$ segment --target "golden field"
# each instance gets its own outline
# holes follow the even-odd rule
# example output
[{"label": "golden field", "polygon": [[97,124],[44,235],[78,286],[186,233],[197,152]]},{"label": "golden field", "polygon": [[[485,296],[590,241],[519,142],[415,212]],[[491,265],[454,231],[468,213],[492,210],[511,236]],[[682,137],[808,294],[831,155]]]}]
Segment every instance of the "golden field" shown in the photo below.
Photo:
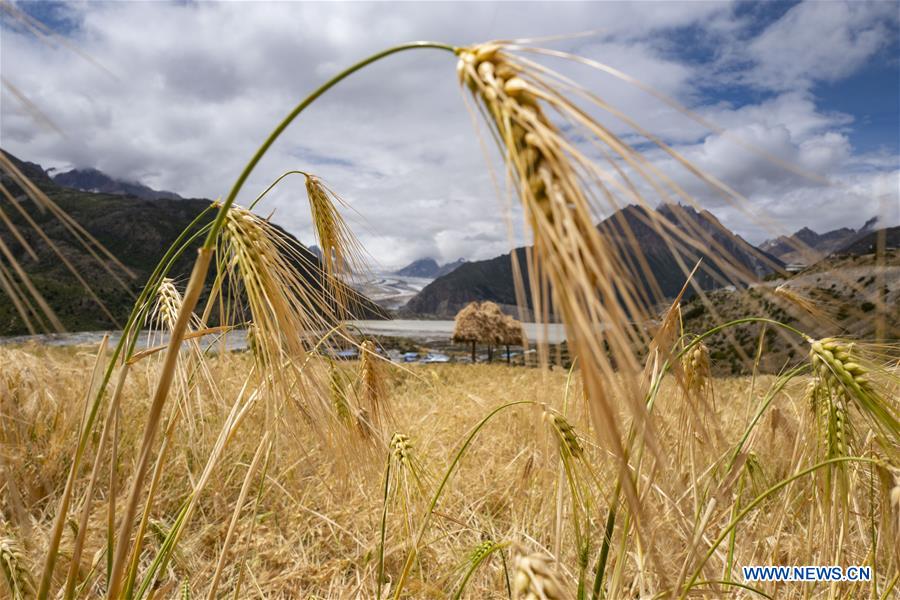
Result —
[{"label": "golden field", "polygon": [[[404,592],[408,598],[454,597],[480,544],[489,540],[500,546],[475,569],[462,593],[465,598],[508,598],[514,585],[516,557],[539,555],[558,558],[554,576],[562,597],[575,597],[580,560],[576,540],[587,538],[588,572],[593,572],[618,472],[615,460],[597,446],[578,381],[563,370],[482,365],[378,366],[389,414],[380,432],[307,422],[300,393],[281,409],[257,400],[232,434],[204,484],[202,474],[252,362],[249,353],[230,353],[208,359],[205,365],[219,389],[211,394],[200,381],[173,394],[161,427],[165,443],[153,455],[155,496],[147,518],[145,540],[137,568],[137,583],[156,555],[193,488],[197,504],[167,568],[146,591],[149,597],[206,597],[238,500],[242,499],[218,583],[218,597],[311,598],[375,598],[385,482],[392,432],[410,437],[404,461],[395,460],[386,506],[383,597],[390,598],[436,489],[471,430],[494,408],[516,401],[533,402],[504,409],[487,422],[460,459],[422,532]],[[664,380],[651,414],[654,444],[647,445],[638,480],[641,538],[624,498],[618,514],[631,516],[613,532],[604,590],[609,598],[655,598],[686,578],[739,509],[786,477],[816,462],[815,416],[806,397],[807,377],[797,377],[775,396],[741,453],[742,466],[726,472],[723,459],[744,434],[757,408],[778,380],[772,376],[713,379],[706,399],[688,397],[672,376]],[[0,348],[3,541],[25,587],[36,579],[84,413],[96,348],[64,349],[34,346]],[[748,583],[775,598],[887,598],[897,578],[897,506],[888,507],[883,482],[865,465],[850,465],[849,515],[842,531],[832,529],[823,477],[802,477],[765,498],[738,525],[734,539],[732,582],[742,583],[740,565],[877,564],[875,584]],[[101,459],[79,569],[80,597],[103,595],[110,499],[122,504],[141,441],[140,432],[159,367],[156,355],[137,362],[123,390],[117,426],[116,494],[109,496],[111,464]],[[76,476],[71,514],[63,533],[56,575],[62,588],[94,460],[89,453]],[[547,409],[566,413],[584,455],[561,461],[562,440]],[[691,591],[691,597],[763,597],[740,587],[705,582]],[[700,571],[697,582],[724,580],[728,537]],[[331,379],[352,382],[359,364],[343,363]],[[260,448],[247,488],[241,488]],[[588,575],[586,595],[590,597],[593,577]]]}]

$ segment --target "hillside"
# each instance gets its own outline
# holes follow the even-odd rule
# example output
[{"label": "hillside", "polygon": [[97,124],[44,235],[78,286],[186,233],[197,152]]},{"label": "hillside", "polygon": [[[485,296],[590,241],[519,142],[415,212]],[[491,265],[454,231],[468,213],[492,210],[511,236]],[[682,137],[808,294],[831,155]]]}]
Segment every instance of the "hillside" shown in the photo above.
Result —
[{"label": "hillside", "polygon": [[[752,315],[764,315],[789,324],[814,337],[840,336],[869,341],[879,337],[896,342],[900,336],[900,251],[895,248],[878,257],[873,254],[834,253],[808,269],[789,278],[763,282],[747,290],[716,290],[708,293],[709,305],[696,298],[684,305],[682,312],[685,331],[696,334],[711,328],[715,323]],[[748,372],[748,366],[742,358],[755,356],[761,330],[756,324],[737,327],[731,339],[721,334],[708,340],[712,358],[718,372],[735,373]],[[775,373],[789,360],[807,352],[809,348],[795,345],[792,338],[784,336],[773,328],[767,328],[762,370]],[[811,314],[800,306],[797,299],[808,302],[816,314]],[[788,294],[775,292],[780,285]],[[893,228],[895,237],[898,228]]]},{"label": "hillside", "polygon": [[[498,304],[507,312],[512,312],[517,304],[511,254],[505,254],[488,260],[467,262],[448,274],[436,279],[424,288],[401,309],[401,314],[430,315],[451,318],[464,306],[474,300],[490,300]],[[526,248],[515,249],[520,266],[525,264]],[[528,275],[524,268],[522,275],[527,287]],[[530,296],[526,301],[526,306],[531,307]]]},{"label": "hillside", "polygon": [[[120,325],[127,317],[137,294],[165,251],[184,229],[211,202],[201,199],[161,199],[147,200],[126,196],[78,191],[57,186],[37,164],[20,161],[7,154],[25,174],[65,211],[103,244],[134,274],[133,279],[119,270],[115,272],[127,283],[127,290],[76,242],[62,224],[50,214],[40,211],[4,176],[2,183],[16,196],[21,207],[57,245],[66,258],[92,287]],[[105,315],[53,251],[39,236],[15,207],[4,197],[0,197],[0,206],[38,255],[37,262],[30,257],[6,227],[0,227],[0,236],[68,330],[99,330],[117,327],[116,323]],[[8,295],[0,293],[0,335],[15,335],[28,332]],[[173,267],[172,276],[183,283],[189,275],[194,256],[189,250]],[[385,312],[359,295],[359,314],[371,318],[382,318]],[[318,273],[301,270],[312,286],[320,287]],[[297,241],[297,250],[318,265],[318,261]]]},{"label": "hillside", "polygon": [[836,254],[839,255],[860,255],[871,254],[875,252],[879,243],[882,239],[886,249],[895,249],[900,248],[900,226],[897,226],[869,232],[855,239],[841,248]]},{"label": "hillside", "polygon": [[[678,244],[672,250],[653,223],[654,216],[645,208],[628,206],[601,222],[597,227],[619,254],[625,257],[626,264],[638,265],[638,252],[642,254],[649,269],[649,274],[636,265],[633,269],[633,277],[650,298],[656,301],[676,295],[684,284],[686,275],[678,259],[690,268],[702,257],[703,266],[696,276],[696,282],[705,290],[733,283],[735,278],[745,281],[755,281],[781,269],[783,265],[778,259],[761,251],[727,229],[708,211],[698,212],[688,207],[666,205],[657,210],[656,218],[661,217],[693,239],[704,240],[704,252]],[[403,311],[408,314],[425,314],[451,318],[466,304],[475,300],[492,300],[512,313],[516,302],[511,253],[488,260],[468,262],[447,275],[438,278],[408,302]],[[713,265],[726,261],[740,271],[740,276],[727,275]],[[520,266],[525,264],[525,248],[518,248],[517,253]],[[531,309],[531,298],[525,298],[526,306]],[[527,273],[522,273],[527,288]]]}]

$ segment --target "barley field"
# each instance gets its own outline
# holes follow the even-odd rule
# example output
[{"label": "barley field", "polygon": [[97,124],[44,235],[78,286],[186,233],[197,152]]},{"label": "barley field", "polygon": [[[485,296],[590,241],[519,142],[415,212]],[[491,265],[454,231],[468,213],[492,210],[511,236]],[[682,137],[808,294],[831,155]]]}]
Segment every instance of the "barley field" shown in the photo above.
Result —
[{"label": "barley field", "polygon": [[[383,597],[390,597],[412,547],[419,545],[404,592],[410,597],[506,598],[521,576],[522,557],[554,557],[560,567],[534,597],[574,597],[584,554],[593,573],[617,479],[617,463],[596,444],[578,380],[559,368],[548,370],[490,365],[386,366],[378,371],[386,410],[384,431],[407,437],[371,436],[355,426],[310,427],[302,415],[272,431],[263,406],[248,411],[212,464],[235,397],[239,397],[252,359],[245,353],[227,353],[207,361],[204,368],[218,384],[219,399],[200,383],[178,398],[164,419],[162,448],[153,456],[153,504],[140,518],[147,537],[134,566],[145,574],[164,546],[187,502],[196,502],[170,559],[147,588],[151,597],[207,597],[215,573],[220,597],[309,598],[374,597],[383,549]],[[659,460],[637,475],[646,540],[642,543],[623,503],[623,522],[612,531],[605,597],[653,597],[697,570],[694,597],[751,597],[748,591],[711,582],[729,579],[726,565],[807,564],[875,564],[879,596],[885,597],[897,574],[897,484],[887,472],[848,468],[847,515],[834,521],[823,477],[804,477],[761,499],[703,565],[700,560],[738,512],[775,485],[817,461],[817,421],[807,394],[809,377],[796,377],[777,391],[740,453],[742,465],[731,473],[723,462],[780,381],[772,375],[703,381],[704,406],[667,376],[662,382],[652,414],[658,448],[651,452]],[[95,348],[60,349],[29,346],[0,349],[3,459],[16,528],[3,531],[4,569],[26,591],[39,568],[89,396],[88,374],[97,360]],[[63,529],[57,575],[61,580],[71,567],[74,542],[86,516],[88,524],[77,570],[83,597],[103,594],[110,503],[121,504],[141,446],[140,431],[131,425],[144,420],[160,362],[150,359],[137,364],[123,390],[111,434],[118,447],[117,462],[85,460],[75,477],[72,515]],[[873,583],[809,584],[758,584],[758,597],[870,597]],[[484,424],[451,472],[450,465],[474,428],[491,410],[517,402]],[[359,363],[336,366],[335,379],[355,382]],[[449,471],[447,482],[423,527],[436,488]],[[99,479],[92,499],[85,501],[85,491],[92,476]],[[541,578],[542,562],[527,576]],[[385,493],[385,472],[392,468]]]},{"label": "barley field", "polygon": [[[683,188],[593,117],[592,110],[618,117],[702,182],[739,204],[743,198],[589,91],[538,61],[552,56],[644,86],[601,63],[516,42],[494,42],[465,47],[415,41],[383,50],[340,71],[303,99],[266,138],[222,200],[209,204],[169,247],[137,298],[118,342],[67,350],[36,346],[0,347],[0,559],[6,592],[13,598],[502,598],[536,600],[622,598],[893,598],[900,578],[900,357],[896,340],[850,340],[803,323],[785,324],[755,295],[748,296],[745,315],[726,321],[698,286],[695,291],[711,318],[707,331],[685,331],[680,305],[697,272],[744,288],[759,280],[704,229],[678,228],[655,212],[646,217],[678,257],[685,286],[675,299],[659,293],[636,241],[624,229],[617,242],[597,231],[596,215],[632,204],[652,206],[642,194],[693,203]],[[518,299],[529,293],[535,316],[564,323],[571,369],[551,368],[549,352],[539,345],[534,367],[459,365],[402,367],[382,359],[373,340],[362,339],[346,326],[358,300],[343,278],[359,268],[360,245],[342,216],[347,205],[317,175],[297,169],[279,176],[246,207],[236,203],[247,178],[285,129],[330,88],[378,60],[417,50],[443,53],[485,126],[482,135],[500,152],[509,199],[516,199],[533,244],[525,254],[528,281],[515,281]],[[303,176],[321,261],[316,263],[256,205],[287,175]],[[743,577],[742,566],[866,566],[867,581],[768,583]],[[741,349],[751,377],[716,379],[709,344],[745,324],[760,331],[755,356]],[[22,317],[54,322],[51,308],[17,268],[24,284],[5,285]],[[796,352],[773,376],[758,371],[771,331],[789,340]],[[199,340],[222,338],[235,329],[246,330],[247,352],[215,352]],[[36,206],[54,206],[8,159],[0,165]],[[785,299],[815,319],[815,302],[782,289]],[[196,255],[188,281],[172,279],[172,264]],[[334,349],[358,349],[359,362],[334,361]],[[511,320],[490,341],[503,345],[513,324]],[[710,251],[706,260],[685,260],[701,247]],[[590,140],[596,147],[586,154],[575,140]],[[80,241],[94,252],[100,244],[83,235]],[[112,270],[113,255],[93,254]]]}]

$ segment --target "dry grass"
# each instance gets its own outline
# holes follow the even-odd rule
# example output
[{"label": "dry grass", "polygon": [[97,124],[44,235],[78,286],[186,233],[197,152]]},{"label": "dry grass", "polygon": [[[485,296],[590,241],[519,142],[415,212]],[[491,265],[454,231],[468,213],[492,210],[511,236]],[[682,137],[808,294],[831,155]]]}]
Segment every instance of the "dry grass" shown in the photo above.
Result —
[{"label": "dry grass", "polygon": [[[443,474],[467,432],[489,411],[507,402],[530,400],[562,411],[564,396],[580,397],[581,387],[564,372],[494,366],[440,366],[388,371],[384,382],[394,408],[397,430],[407,433],[402,450],[385,448],[379,468],[347,468],[347,457],[329,451],[329,444],[311,429],[280,437],[265,460],[259,456],[266,433],[265,411],[251,409],[213,467],[171,560],[156,584],[172,598],[188,585],[194,598],[206,595],[218,565],[218,593],[230,595],[241,580],[240,597],[373,597],[384,495],[383,465],[390,451],[407,464],[411,450],[420,471]],[[507,598],[505,578],[527,598],[538,574],[564,589],[575,588],[579,551],[566,523],[561,533],[557,519],[567,523],[575,510],[568,500],[572,488],[558,478],[560,441],[570,457],[585,456],[596,480],[585,483],[593,497],[584,527],[590,528],[594,552],[617,471],[612,457],[589,441],[593,436],[582,402],[570,402],[566,417],[544,417],[546,409],[524,405],[499,413],[474,439],[436,505],[406,587],[409,598],[446,597],[460,586],[460,568],[485,539],[503,545],[484,557],[469,578],[462,598]],[[737,486],[713,488],[726,476],[703,478],[684,464],[667,464],[641,492],[652,522],[655,546],[666,549],[651,572],[642,561],[652,560],[632,544],[621,554],[621,529],[614,533],[608,572],[620,597],[666,590],[661,573],[673,577],[694,560],[730,519],[732,498],[742,507],[770,486],[809,463],[816,454],[816,436],[802,434],[815,419],[805,395],[806,381],[799,377],[780,392],[744,450],[754,466]],[[83,374],[95,361],[92,349],[0,348],[0,362],[8,366],[0,377],[3,453],[6,466],[3,513],[10,530],[34,529],[18,564],[39,564],[58,497],[65,485],[71,441],[77,435],[85,398]],[[820,537],[816,480],[807,477],[768,498],[744,520],[734,542],[734,564],[830,564],[831,543]],[[193,432],[172,414],[165,423],[168,459],[160,473],[139,570],[146,569],[202,475],[230,409],[212,402],[205,414],[208,426]],[[714,416],[725,441],[709,440],[695,448],[697,470],[721,469],[721,458],[746,430],[749,415],[776,380],[768,376],[756,382],[756,398],[749,398],[748,378],[712,380],[721,401]],[[410,543],[409,527],[418,525],[435,483],[425,477],[408,486],[404,500],[392,496],[387,505],[384,549],[385,595],[393,589]],[[838,563],[867,564],[872,560],[869,502],[876,502],[874,517],[897,523],[888,506],[871,494],[866,473],[852,471],[854,516],[847,521]],[[138,422],[146,412],[158,363],[141,361],[123,388],[121,423]],[[683,395],[676,380],[665,379],[654,412],[665,456],[681,438],[677,407]],[[92,527],[87,533],[79,571],[89,597],[102,594],[106,530]],[[225,396],[237,397],[253,360],[248,354],[227,354],[207,361]],[[125,425],[118,434],[120,476],[127,482],[141,445],[139,431]],[[880,590],[898,567],[888,543],[878,544]],[[828,596],[828,587],[782,584],[778,597]],[[95,521],[104,523],[109,498],[104,485],[89,506]],[[67,571],[75,532],[68,526],[63,535],[58,576]],[[704,580],[722,579],[724,546],[703,571]],[[840,584],[839,597],[868,595],[870,584]],[[88,465],[76,477],[76,507],[92,472]],[[560,535],[558,568],[537,555],[551,555]],[[702,483],[700,509],[694,507],[693,481]],[[17,514],[9,500],[14,486],[24,512]],[[233,560],[218,563],[227,538]],[[352,376],[357,365],[343,363],[335,368]],[[544,587],[546,598],[564,597],[554,587]],[[774,585],[759,585],[772,594]]]}]

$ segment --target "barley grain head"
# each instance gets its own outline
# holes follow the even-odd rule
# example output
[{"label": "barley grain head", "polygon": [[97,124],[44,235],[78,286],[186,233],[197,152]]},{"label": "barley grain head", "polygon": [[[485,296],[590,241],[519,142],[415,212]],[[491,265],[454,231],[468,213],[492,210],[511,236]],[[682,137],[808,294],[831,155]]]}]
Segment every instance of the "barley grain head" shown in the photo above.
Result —
[{"label": "barley grain head", "polygon": [[534,553],[526,555],[521,554],[516,557],[514,571],[513,587],[514,599],[519,600],[563,600],[573,597],[565,588],[555,571],[552,559],[543,554]]},{"label": "barley grain head", "polygon": [[27,568],[26,558],[22,546],[5,523],[0,522],[0,568],[3,572],[12,600],[24,600],[33,596],[34,590],[32,578]]},{"label": "barley grain head", "polygon": [[298,408],[310,424],[327,422],[326,416],[332,412],[327,371],[310,357],[310,352],[319,345],[321,333],[328,330],[341,319],[335,310],[335,299],[326,288],[316,287],[302,274],[303,254],[294,241],[266,220],[239,206],[232,206],[226,216],[221,239],[217,248],[221,272],[217,282],[223,296],[229,299],[230,311],[237,313],[236,322],[252,321],[254,353],[268,396],[273,398],[279,407],[290,404]]},{"label": "barley grain head", "polygon": [[896,461],[900,450],[900,406],[893,391],[897,389],[897,373],[894,366],[878,365],[877,354],[878,346],[834,338],[824,338],[819,340],[810,340],[810,362],[815,379],[812,397],[817,399],[819,410],[830,414],[825,420],[829,425],[834,442],[842,451],[846,450],[849,435],[857,425],[852,419],[854,415],[859,415],[867,427],[876,434],[881,451],[892,461]]},{"label": "barley grain head", "polygon": [[837,322],[822,307],[820,303],[805,295],[787,282],[775,287],[774,292],[775,298],[780,298],[812,318],[817,325],[825,325],[830,329],[835,330],[839,327]]},{"label": "barley grain head", "polygon": [[[628,324],[647,313],[623,262],[593,225],[597,207],[592,205],[593,193],[585,182],[584,170],[589,164],[545,113],[545,109],[571,117],[589,131],[594,124],[584,122],[585,114],[545,82],[537,71],[517,59],[502,44],[486,44],[459,51],[458,71],[463,84],[471,90],[488,123],[506,163],[507,177],[517,193],[534,241],[529,268],[532,299],[536,315],[543,315],[549,307],[542,306],[542,289],[552,289],[551,305],[565,323],[570,350],[578,359],[588,404],[597,432],[616,457],[624,458],[619,408],[611,398],[616,395],[636,420],[653,448],[654,438],[648,429],[638,376],[641,370],[635,351],[645,341],[643,331]],[[628,482],[624,491],[636,508],[637,498]]]},{"label": "barley grain head", "polygon": [[371,427],[377,430],[383,427],[389,418],[390,412],[388,400],[386,376],[383,363],[377,352],[375,344],[370,340],[364,340],[359,346],[360,359],[359,370],[359,389],[360,409],[364,411]]},{"label": "barley grain head", "polygon": [[326,284],[334,296],[338,299],[337,310],[351,309],[351,298],[347,295],[348,290],[342,279],[365,271],[362,246],[340,213],[338,207],[347,207],[346,203],[319,178],[314,175],[306,175],[306,187],[313,224],[320,250]]},{"label": "barley grain head", "polygon": [[550,424],[559,445],[560,452],[566,456],[576,459],[583,458],[584,452],[574,428],[564,415],[545,407],[544,410],[544,417]]},{"label": "barley grain head", "polygon": [[711,382],[711,375],[709,357],[709,349],[703,342],[698,343],[683,356],[682,365],[685,378],[685,386],[689,393],[693,394],[699,397],[703,395],[705,391]]}]

